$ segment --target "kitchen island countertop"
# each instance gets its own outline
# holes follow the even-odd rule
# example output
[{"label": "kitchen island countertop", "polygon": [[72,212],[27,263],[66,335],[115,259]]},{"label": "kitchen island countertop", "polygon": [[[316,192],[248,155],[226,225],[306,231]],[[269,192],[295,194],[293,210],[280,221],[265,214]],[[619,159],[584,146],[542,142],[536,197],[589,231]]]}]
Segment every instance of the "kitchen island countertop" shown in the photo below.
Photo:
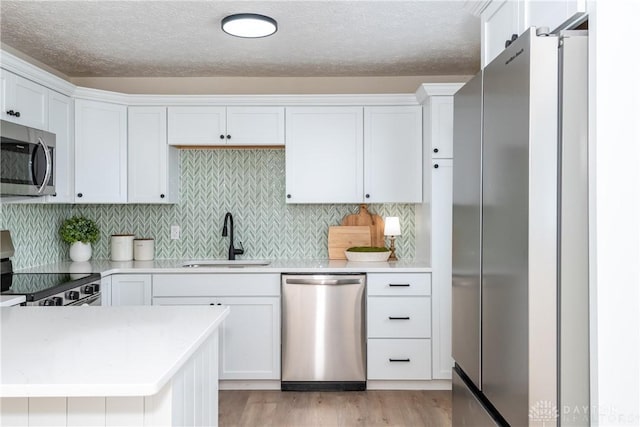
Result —
[{"label": "kitchen island countertop", "polygon": [[159,392],[182,366],[217,329],[229,312],[229,308],[216,306],[182,307],[176,306],[116,307],[68,306],[64,307],[9,307],[0,309],[2,347],[1,352],[0,397],[102,396],[149,396]]}]

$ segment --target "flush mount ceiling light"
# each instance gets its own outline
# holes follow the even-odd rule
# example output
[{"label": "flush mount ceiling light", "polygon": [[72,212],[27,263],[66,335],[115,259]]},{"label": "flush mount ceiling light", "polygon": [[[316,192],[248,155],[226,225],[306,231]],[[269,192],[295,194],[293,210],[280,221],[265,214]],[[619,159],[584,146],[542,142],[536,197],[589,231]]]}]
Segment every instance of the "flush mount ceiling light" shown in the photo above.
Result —
[{"label": "flush mount ceiling light", "polygon": [[224,32],[237,37],[250,38],[258,38],[270,36],[277,31],[277,23],[273,18],[259,14],[245,13],[226,16],[222,21],[222,28]]}]

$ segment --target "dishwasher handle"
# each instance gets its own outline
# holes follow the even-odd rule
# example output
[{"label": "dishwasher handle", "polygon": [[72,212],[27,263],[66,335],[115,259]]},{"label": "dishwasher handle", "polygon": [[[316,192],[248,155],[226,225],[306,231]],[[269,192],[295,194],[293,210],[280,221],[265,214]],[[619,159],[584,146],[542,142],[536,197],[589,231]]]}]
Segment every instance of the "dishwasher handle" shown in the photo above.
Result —
[{"label": "dishwasher handle", "polygon": [[329,279],[319,279],[317,278],[313,279],[293,278],[291,279],[285,279],[285,284],[300,285],[357,285],[362,283],[362,279],[337,279],[333,278]]}]

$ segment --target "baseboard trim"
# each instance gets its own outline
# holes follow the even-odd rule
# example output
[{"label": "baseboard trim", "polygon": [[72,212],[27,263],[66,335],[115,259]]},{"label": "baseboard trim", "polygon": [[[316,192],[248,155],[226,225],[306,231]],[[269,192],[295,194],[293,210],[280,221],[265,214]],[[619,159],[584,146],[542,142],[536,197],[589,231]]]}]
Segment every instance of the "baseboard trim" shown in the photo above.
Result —
[{"label": "baseboard trim", "polygon": [[219,390],[280,390],[281,386],[280,380],[254,380],[250,381],[244,380],[219,380]]},{"label": "baseboard trim", "polygon": [[[406,380],[402,381],[396,380],[369,380],[367,383],[367,390],[452,390],[452,384],[451,380],[424,380],[416,381]],[[281,390],[281,385],[280,380],[219,380],[219,390]]]},{"label": "baseboard trim", "polygon": [[451,380],[434,380],[412,381],[384,380],[369,380],[367,383],[367,390],[452,390],[452,384]]}]

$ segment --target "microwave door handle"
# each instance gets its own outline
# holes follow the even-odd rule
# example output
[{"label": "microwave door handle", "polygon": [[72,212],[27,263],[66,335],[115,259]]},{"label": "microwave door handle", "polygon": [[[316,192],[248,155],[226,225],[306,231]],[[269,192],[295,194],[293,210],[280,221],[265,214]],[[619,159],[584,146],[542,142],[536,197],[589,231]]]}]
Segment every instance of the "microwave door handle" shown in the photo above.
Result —
[{"label": "microwave door handle", "polygon": [[42,186],[38,189],[38,193],[42,193],[46,187],[48,183],[51,176],[52,168],[52,160],[51,155],[47,146],[41,137],[38,137],[38,142],[42,147],[44,151],[46,160],[46,170],[45,175]]}]

